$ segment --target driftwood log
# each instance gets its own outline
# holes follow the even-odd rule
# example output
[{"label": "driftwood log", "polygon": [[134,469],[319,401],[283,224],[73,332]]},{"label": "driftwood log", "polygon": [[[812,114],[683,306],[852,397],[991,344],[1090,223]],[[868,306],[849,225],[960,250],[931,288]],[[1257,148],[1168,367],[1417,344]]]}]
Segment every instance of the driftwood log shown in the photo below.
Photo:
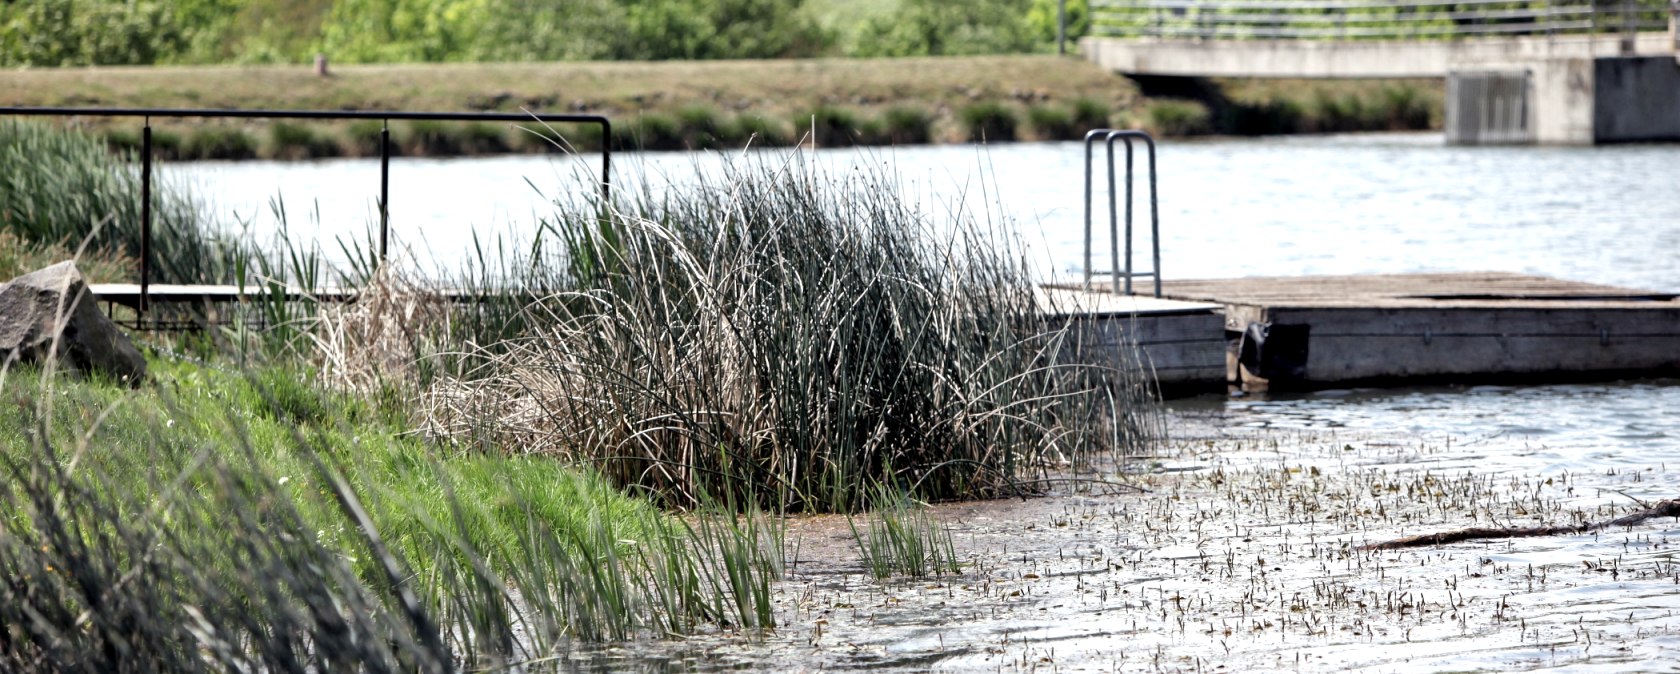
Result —
[{"label": "driftwood log", "polygon": [[1668,499],[1656,503],[1644,509],[1611,520],[1570,526],[1548,526],[1521,528],[1498,528],[1476,527],[1400,538],[1387,541],[1359,546],[1358,550],[1387,550],[1448,544],[1470,540],[1493,539],[1581,534],[1619,526],[1631,526],[1657,517],[1680,517],[1680,499]]}]

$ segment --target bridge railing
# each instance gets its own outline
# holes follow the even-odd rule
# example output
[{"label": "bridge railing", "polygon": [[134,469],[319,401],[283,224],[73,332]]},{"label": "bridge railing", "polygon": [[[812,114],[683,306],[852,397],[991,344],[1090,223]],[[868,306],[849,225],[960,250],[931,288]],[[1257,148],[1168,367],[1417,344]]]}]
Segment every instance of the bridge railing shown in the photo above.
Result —
[{"label": "bridge railing", "polygon": [[1461,0],[1450,2],[1427,0],[1091,0],[1093,36],[1204,40],[1414,40],[1523,35],[1564,36],[1668,30],[1671,10],[1670,0]]}]

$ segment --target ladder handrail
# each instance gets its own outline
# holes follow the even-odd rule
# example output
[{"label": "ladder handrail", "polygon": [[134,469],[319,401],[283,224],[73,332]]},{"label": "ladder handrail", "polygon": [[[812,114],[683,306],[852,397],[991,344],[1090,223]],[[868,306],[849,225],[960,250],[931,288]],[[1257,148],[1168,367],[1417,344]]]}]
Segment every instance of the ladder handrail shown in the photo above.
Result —
[{"label": "ladder handrail", "polygon": [[[1093,235],[1093,149],[1099,137],[1107,146],[1110,228],[1110,250],[1113,261],[1113,293],[1132,294],[1134,276],[1152,276],[1154,280],[1154,297],[1162,297],[1160,266],[1159,215],[1155,142],[1151,135],[1140,130],[1093,129],[1085,135],[1084,281],[1083,288],[1090,289],[1094,272],[1092,265]],[[1144,141],[1148,149],[1151,220],[1152,268],[1149,272],[1135,272],[1133,264],[1133,226],[1134,138]],[[1121,258],[1115,162],[1115,140],[1124,141],[1126,148],[1126,180],[1125,255]]]}]

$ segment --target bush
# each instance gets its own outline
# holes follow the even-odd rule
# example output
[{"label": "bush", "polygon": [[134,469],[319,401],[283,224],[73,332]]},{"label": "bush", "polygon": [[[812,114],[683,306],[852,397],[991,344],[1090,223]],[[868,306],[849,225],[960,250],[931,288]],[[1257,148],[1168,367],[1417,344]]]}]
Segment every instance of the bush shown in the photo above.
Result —
[{"label": "bush", "polygon": [[679,109],[676,114],[684,144],[689,150],[701,150],[718,149],[734,143],[735,130],[723,121],[717,110],[708,106],[698,105],[690,105]]},{"label": "bush", "polygon": [[[152,158],[160,160],[174,160],[183,157],[183,138],[176,132],[153,128],[152,137]],[[143,130],[114,129],[106,132],[106,143],[112,152],[121,155],[138,155],[143,148]]]},{"label": "bush", "polygon": [[867,143],[866,137],[874,134],[879,129],[866,123],[860,115],[853,110],[826,105],[819,107],[807,114],[793,118],[793,126],[799,134],[809,133],[811,141],[818,147],[844,147]]},{"label": "bush", "polygon": [[[363,157],[376,157],[380,155],[382,133],[386,128],[386,124],[378,120],[364,119],[350,122],[344,129],[341,145],[348,156]],[[390,148],[391,154],[400,154],[400,145],[393,141]]]},{"label": "bush", "polygon": [[1072,104],[1072,120],[1076,134],[1081,137],[1086,133],[1095,129],[1110,128],[1111,124],[1110,118],[1111,114],[1110,108],[1106,103],[1088,98],[1082,97],[1074,100]]},{"label": "bush", "polygon": [[989,101],[974,104],[963,108],[958,114],[968,141],[975,142],[1008,142],[1016,140],[1018,120],[1016,112],[1009,105],[999,102]]},{"label": "bush", "polygon": [[507,153],[512,149],[501,125],[481,122],[470,122],[461,125],[456,133],[458,153],[468,155]]},{"label": "bush", "polygon": [[1186,100],[1165,99],[1153,102],[1146,110],[1148,129],[1157,136],[1185,136],[1205,134],[1212,132],[1210,112],[1206,105],[1199,102]]},{"label": "bush", "polygon": [[744,143],[759,147],[779,147],[789,145],[791,141],[785,127],[774,120],[754,113],[743,113],[735,119],[736,133]]},{"label": "bush", "polygon": [[195,130],[189,135],[183,148],[183,156],[193,159],[220,160],[236,160],[251,159],[257,157],[257,143],[245,131],[236,128],[204,127]]},{"label": "bush", "polygon": [[342,152],[338,145],[330,138],[319,134],[312,125],[276,121],[270,128],[268,155],[274,158],[286,160],[304,160],[339,156]]},{"label": "bush", "polygon": [[889,144],[896,145],[927,144],[932,139],[933,116],[924,110],[917,108],[900,106],[887,109],[882,117],[883,132]]},{"label": "bush", "polygon": [[415,120],[407,123],[402,129],[400,140],[394,141],[401,145],[403,154],[415,156],[454,156],[462,153],[462,144],[458,129],[452,124],[440,121],[424,120]]},{"label": "bush", "polygon": [[639,150],[652,151],[681,150],[685,147],[681,124],[667,115],[655,113],[645,113],[628,123],[619,123],[614,125],[615,149],[632,151]]},{"label": "bush", "polygon": [[1036,105],[1028,108],[1028,123],[1037,138],[1044,140],[1067,140],[1079,137],[1082,132],[1076,132],[1072,114],[1066,109],[1057,105]]}]

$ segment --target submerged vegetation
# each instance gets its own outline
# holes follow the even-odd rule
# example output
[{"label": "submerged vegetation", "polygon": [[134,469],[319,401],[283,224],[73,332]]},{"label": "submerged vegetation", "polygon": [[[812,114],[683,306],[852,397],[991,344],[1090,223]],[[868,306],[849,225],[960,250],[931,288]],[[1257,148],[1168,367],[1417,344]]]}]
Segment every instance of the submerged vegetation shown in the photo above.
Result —
[{"label": "submerged vegetation", "polygon": [[[264,256],[211,237],[186,196],[175,197],[183,229],[159,232],[209,264],[195,274],[231,273],[254,288],[365,283],[357,302],[334,307],[269,295],[196,336],[147,336],[151,378],[136,388],[55,371],[52,363],[0,367],[0,666],[7,671],[447,671],[542,663],[584,642],[776,628],[775,590],[787,564],[784,513],[887,507],[881,521],[910,522],[900,498],[953,499],[1030,493],[1052,471],[1146,447],[1160,435],[1147,384],[1126,357],[1084,353],[1074,334],[1042,320],[1033,284],[1002,223],[975,220],[963,208],[937,219],[900,200],[890,176],[824,176],[793,153],[775,163],[737,165],[691,190],[561,202],[530,247],[482,249],[480,263],[449,283],[485,298],[475,303],[446,303],[437,282],[411,280],[360,257],[350,270],[324,270],[306,247]],[[86,255],[124,259],[138,223],[124,212],[133,171],[88,138],[21,125],[7,129],[32,153],[46,148],[71,159],[9,163],[10,215],[0,230],[0,259],[30,260],[87,240]],[[943,548],[882,563],[910,570],[953,570],[950,540],[901,529],[894,539]],[[40,223],[23,215],[63,212],[73,216]]]}]

